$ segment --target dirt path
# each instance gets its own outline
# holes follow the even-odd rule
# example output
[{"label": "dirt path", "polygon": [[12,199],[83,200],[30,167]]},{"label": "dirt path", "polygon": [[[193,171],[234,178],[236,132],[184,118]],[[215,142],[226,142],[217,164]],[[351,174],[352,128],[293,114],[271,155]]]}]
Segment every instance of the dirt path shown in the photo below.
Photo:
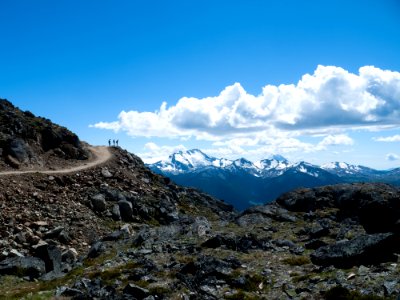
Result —
[{"label": "dirt path", "polygon": [[8,171],[0,172],[0,176],[12,175],[27,174],[32,173],[55,174],[60,174],[71,173],[80,171],[94,167],[103,163],[110,159],[112,155],[108,147],[104,146],[98,146],[96,147],[89,147],[89,151],[90,150],[94,156],[93,160],[89,162],[85,162],[81,165],[69,168],[62,169],[56,170],[38,170],[16,171]]}]

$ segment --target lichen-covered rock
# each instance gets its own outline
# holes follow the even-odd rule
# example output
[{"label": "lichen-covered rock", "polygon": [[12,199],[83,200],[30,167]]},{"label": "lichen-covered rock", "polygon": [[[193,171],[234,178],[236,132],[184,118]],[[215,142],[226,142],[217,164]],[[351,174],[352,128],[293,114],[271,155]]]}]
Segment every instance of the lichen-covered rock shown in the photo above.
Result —
[{"label": "lichen-covered rock", "polygon": [[38,278],[47,272],[46,270],[44,261],[38,258],[34,257],[14,257],[12,258],[8,258],[0,262],[0,274],[5,275],[27,276],[31,278]]},{"label": "lichen-covered rock", "polygon": [[344,268],[364,264],[374,264],[387,261],[396,261],[398,257],[393,254],[400,252],[400,240],[399,236],[389,233],[380,233],[378,234],[364,235],[356,237],[349,241],[342,241],[334,244],[321,247],[311,254],[311,259],[314,264],[326,266],[332,265]]}]

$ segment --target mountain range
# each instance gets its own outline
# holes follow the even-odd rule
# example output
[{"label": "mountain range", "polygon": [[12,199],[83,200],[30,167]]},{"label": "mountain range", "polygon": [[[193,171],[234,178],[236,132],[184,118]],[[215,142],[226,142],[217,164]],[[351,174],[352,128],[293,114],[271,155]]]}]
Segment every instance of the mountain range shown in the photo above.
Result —
[{"label": "mountain range", "polygon": [[400,168],[388,170],[377,170],[359,165],[353,165],[343,162],[333,162],[319,166],[304,161],[296,162],[291,162],[281,155],[273,155],[269,158],[254,162],[241,158],[234,160],[209,156],[198,149],[179,151],[170,155],[168,159],[147,165],[151,170],[162,175],[167,176],[177,183],[183,185],[197,188],[235,206],[236,209],[243,210],[251,205],[270,202],[283,193],[299,187],[314,187],[333,184],[357,182],[383,182],[400,185]]}]

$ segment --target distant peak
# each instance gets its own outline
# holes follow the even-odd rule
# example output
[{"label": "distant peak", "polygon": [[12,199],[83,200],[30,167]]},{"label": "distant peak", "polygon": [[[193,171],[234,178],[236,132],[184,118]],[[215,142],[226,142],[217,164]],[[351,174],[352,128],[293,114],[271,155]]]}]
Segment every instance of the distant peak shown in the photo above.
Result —
[{"label": "distant peak", "polygon": [[239,158],[235,160],[236,162],[247,163],[252,163],[252,162],[242,157],[243,158]]},{"label": "distant peak", "polygon": [[271,155],[269,159],[278,161],[282,162],[287,161],[287,159],[281,155],[277,154],[273,154],[275,155]]},{"label": "distant peak", "polygon": [[190,154],[196,153],[200,153],[204,155],[205,155],[205,153],[199,149],[192,149],[185,151]]},{"label": "distant peak", "polygon": [[323,165],[320,167],[327,169],[336,169],[340,168],[342,169],[346,169],[352,166],[347,163],[343,162],[339,162],[337,161],[335,162],[331,162]]}]

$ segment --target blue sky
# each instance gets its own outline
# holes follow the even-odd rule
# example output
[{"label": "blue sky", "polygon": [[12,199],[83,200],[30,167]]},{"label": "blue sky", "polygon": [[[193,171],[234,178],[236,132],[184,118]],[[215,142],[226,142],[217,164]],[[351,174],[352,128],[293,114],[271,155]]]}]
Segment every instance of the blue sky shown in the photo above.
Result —
[{"label": "blue sky", "polygon": [[104,144],[108,138],[118,138],[124,147],[148,160],[162,158],[173,150],[196,147],[216,156],[245,157],[256,160],[277,152],[293,160],[305,160],[319,164],[338,160],[380,168],[400,167],[400,133],[399,129],[400,109],[400,4],[398,0],[352,1],[207,1],[107,1],[103,0],[69,1],[58,0],[21,1],[3,0],[0,4],[0,97],[8,99],[21,108],[46,117],[73,130],[83,139],[93,144]]}]

